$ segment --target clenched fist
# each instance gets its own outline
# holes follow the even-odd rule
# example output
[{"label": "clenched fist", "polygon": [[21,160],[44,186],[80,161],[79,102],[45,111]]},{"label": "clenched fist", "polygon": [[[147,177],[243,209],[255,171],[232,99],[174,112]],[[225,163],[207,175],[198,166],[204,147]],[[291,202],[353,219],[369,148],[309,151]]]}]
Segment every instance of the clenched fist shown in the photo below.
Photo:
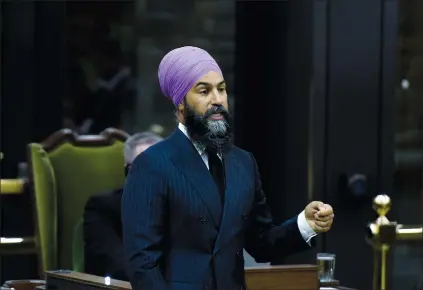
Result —
[{"label": "clenched fist", "polygon": [[329,231],[333,222],[334,217],[334,213],[332,208],[329,204],[325,204],[319,201],[314,201],[306,206],[305,211],[305,216],[308,223],[313,230],[317,233],[321,233]]}]

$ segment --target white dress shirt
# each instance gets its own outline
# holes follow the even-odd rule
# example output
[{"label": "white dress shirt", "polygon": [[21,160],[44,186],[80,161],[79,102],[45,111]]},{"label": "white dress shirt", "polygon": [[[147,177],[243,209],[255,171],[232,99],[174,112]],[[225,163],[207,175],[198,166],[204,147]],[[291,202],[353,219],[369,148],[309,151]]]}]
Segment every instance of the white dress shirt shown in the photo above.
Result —
[{"label": "white dress shirt", "polygon": [[[303,210],[298,216],[297,221],[298,227],[301,234],[305,241],[310,244],[310,239],[317,235],[312,229],[307,222],[305,217],[305,213]],[[204,148],[202,148],[197,144],[193,142],[193,144],[197,150],[201,157],[207,167],[209,169],[208,156]],[[179,123],[178,128],[190,139],[189,134],[188,136],[187,128],[181,123]]]}]

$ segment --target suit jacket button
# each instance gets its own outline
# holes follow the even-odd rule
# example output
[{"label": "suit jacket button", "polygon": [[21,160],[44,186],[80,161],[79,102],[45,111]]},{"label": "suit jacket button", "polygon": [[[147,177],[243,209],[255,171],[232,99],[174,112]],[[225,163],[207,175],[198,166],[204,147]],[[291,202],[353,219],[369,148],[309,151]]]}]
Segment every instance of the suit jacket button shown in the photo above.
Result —
[{"label": "suit jacket button", "polygon": [[205,223],[206,221],[204,217],[202,216],[200,216],[200,221],[201,223]]},{"label": "suit jacket button", "polygon": [[246,213],[243,214],[243,219],[246,220],[247,220],[248,216],[248,214]]},{"label": "suit jacket button", "polygon": [[242,255],[242,253],[240,251],[235,254],[239,257],[243,256]]}]

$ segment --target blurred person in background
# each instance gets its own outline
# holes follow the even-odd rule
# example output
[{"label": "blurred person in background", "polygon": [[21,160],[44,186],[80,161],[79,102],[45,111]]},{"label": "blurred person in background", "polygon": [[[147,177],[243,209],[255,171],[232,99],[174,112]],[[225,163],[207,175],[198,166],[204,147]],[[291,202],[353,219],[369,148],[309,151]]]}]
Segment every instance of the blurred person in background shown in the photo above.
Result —
[{"label": "blurred person in background", "polygon": [[65,127],[73,127],[80,134],[96,134],[109,127],[122,128],[122,120],[121,115],[124,109],[130,108],[134,103],[135,89],[131,68],[125,62],[125,57],[119,42],[111,37],[110,25],[107,21],[93,22],[92,18],[82,15],[78,15],[69,24],[69,29],[67,41],[69,55],[67,59],[67,68],[68,84],[65,106],[67,111],[64,121]]},{"label": "blurred person in background", "polygon": [[151,147],[135,159],[128,174],[122,199],[122,216],[123,238],[130,282],[133,290],[151,289],[158,290],[196,290],[200,289],[221,290],[245,289],[243,247],[258,262],[270,262],[275,259],[280,260],[290,254],[309,249],[316,233],[329,231],[333,221],[333,210],[331,206],[317,201],[312,202],[298,215],[280,225],[275,225],[262,188],[257,165],[252,154],[232,145],[231,123],[225,82],[218,64],[207,52],[199,48],[187,46],[170,51],[161,61],[158,73],[161,90],[174,104],[179,125],[167,139]]},{"label": "blurred person in background", "polygon": [[91,63],[95,74],[90,80],[90,93],[86,98],[79,111],[81,112],[78,118],[78,132],[81,134],[95,134],[109,127],[122,128],[122,113],[124,109],[130,107],[134,100],[135,92],[135,88],[130,67],[125,64],[122,50],[118,41],[114,40],[105,40],[95,44],[95,48],[92,54]]},{"label": "blurred person in background", "polygon": [[124,56],[118,41],[114,40],[107,40],[99,44],[93,55],[93,61],[96,72],[96,77],[93,84],[93,98],[92,102],[95,104],[91,117],[90,115],[91,124],[87,131],[93,133],[99,132],[109,127],[122,128],[122,120],[121,115],[124,109],[132,105],[133,99],[135,95],[135,88],[133,85],[131,75],[132,75],[131,68],[125,64]]},{"label": "blurred person in background", "polygon": [[[83,218],[84,222],[85,273],[101,276],[109,276],[112,278],[122,280],[128,280],[126,273],[125,262],[122,243],[121,206],[121,201],[123,189],[118,189],[111,192],[93,196],[88,201],[85,207]],[[135,134],[126,140],[124,147],[124,158],[125,162],[124,167],[126,172],[135,158],[135,157],[152,145],[164,139],[153,133],[147,132]]]},{"label": "blurred person in background", "polygon": [[[84,122],[92,116],[95,106],[93,99],[93,93],[89,83],[92,73],[92,59],[93,49],[99,42],[103,43],[104,39],[108,39],[110,33],[110,29],[108,23],[94,23],[92,17],[89,15],[75,13],[77,8],[72,5],[68,5],[70,9],[69,12],[73,11],[74,15],[68,19],[67,28],[67,50],[68,56],[66,60],[67,69],[66,73],[67,79],[67,83],[66,94],[64,104],[64,122],[63,126],[69,128],[76,130],[79,134],[85,134],[89,133],[84,129]],[[94,133],[99,133],[100,131]]]}]

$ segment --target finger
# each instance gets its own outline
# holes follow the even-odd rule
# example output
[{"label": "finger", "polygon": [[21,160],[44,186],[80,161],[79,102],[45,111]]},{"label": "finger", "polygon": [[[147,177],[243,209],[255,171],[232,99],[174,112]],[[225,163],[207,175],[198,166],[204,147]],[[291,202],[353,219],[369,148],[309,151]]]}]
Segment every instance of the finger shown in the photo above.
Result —
[{"label": "finger", "polygon": [[313,229],[316,233],[322,233],[326,232],[330,230],[330,227],[321,227],[316,224],[315,225]]},{"label": "finger", "polygon": [[321,216],[325,216],[333,214],[333,209],[330,205],[326,204],[324,204],[324,206],[319,208],[318,214]]},{"label": "finger", "polygon": [[333,220],[334,216],[334,214],[328,215],[326,216],[322,216],[317,213],[315,213],[314,216],[315,220],[322,221],[326,222],[325,221]]},{"label": "finger", "polygon": [[320,208],[324,207],[324,203],[320,201],[315,201],[311,202],[310,206],[315,210],[319,211],[319,207]]},{"label": "finger", "polygon": [[315,221],[315,225],[316,225],[321,228],[330,228],[330,227],[332,223],[332,221],[328,221],[324,222],[320,221]]},{"label": "finger", "polygon": [[319,212],[323,213],[324,214],[334,213],[333,212],[333,210],[331,206],[326,204],[320,207],[319,208]]}]

